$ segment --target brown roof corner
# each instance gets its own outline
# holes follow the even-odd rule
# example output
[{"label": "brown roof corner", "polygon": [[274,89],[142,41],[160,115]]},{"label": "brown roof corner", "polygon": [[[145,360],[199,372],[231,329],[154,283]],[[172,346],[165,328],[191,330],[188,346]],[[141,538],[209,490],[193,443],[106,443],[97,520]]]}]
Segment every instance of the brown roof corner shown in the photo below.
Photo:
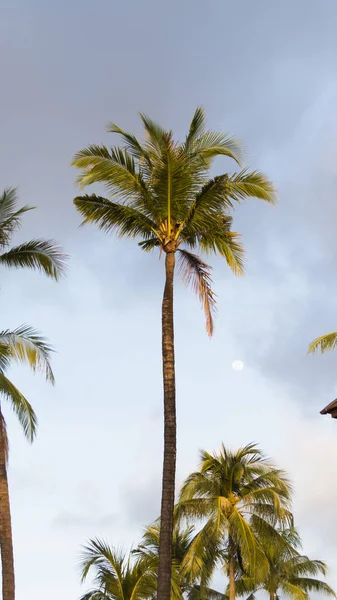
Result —
[{"label": "brown roof corner", "polygon": [[333,401],[323,409],[320,412],[320,414],[324,415],[329,414],[332,416],[330,417],[337,419],[337,399],[336,399]]}]

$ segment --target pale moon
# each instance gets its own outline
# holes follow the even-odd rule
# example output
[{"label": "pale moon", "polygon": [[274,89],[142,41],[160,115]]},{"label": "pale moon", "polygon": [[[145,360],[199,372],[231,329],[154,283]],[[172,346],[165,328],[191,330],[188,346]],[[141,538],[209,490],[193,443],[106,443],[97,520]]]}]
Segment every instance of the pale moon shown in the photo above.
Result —
[{"label": "pale moon", "polygon": [[231,367],[232,365],[233,370],[237,371],[241,371],[243,369],[244,365],[244,363],[240,360],[235,360],[234,362],[233,360]]}]

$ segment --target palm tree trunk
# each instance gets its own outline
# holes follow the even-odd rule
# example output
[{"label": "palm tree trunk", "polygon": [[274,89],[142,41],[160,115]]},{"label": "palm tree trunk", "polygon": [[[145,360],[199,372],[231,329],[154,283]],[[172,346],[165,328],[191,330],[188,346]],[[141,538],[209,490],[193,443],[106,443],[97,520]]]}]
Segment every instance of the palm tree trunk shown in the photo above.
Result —
[{"label": "palm tree trunk", "polygon": [[233,540],[230,535],[229,538],[229,544],[228,542],[229,550],[228,564],[229,586],[229,600],[235,600],[235,578],[234,555],[234,544]]},{"label": "palm tree trunk", "polygon": [[270,600],[275,600],[275,592],[273,591],[268,592],[270,593]]},{"label": "palm tree trunk", "polygon": [[157,596],[158,600],[170,600],[171,582],[172,554],[173,521],[175,490],[176,448],[176,407],[174,343],[173,296],[173,285],[175,261],[175,252],[167,252],[165,261],[166,279],[162,307],[162,346],[163,368],[164,400],[164,451],[162,485],[161,518],[159,549],[158,584]]},{"label": "palm tree trunk", "polygon": [[2,569],[2,600],[14,600],[15,596],[14,562],[12,533],[10,506],[7,473],[7,450],[6,427],[2,413],[0,408],[0,546]]}]

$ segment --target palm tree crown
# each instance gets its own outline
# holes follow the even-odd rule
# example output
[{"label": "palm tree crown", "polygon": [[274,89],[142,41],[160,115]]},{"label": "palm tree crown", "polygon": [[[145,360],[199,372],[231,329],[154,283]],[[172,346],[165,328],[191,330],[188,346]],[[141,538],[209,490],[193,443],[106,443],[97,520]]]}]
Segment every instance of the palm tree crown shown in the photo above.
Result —
[{"label": "palm tree crown", "polygon": [[289,511],[291,486],[284,472],[274,466],[255,445],[250,444],[233,453],[222,445],[219,453],[210,454],[205,451],[201,452],[201,469],[193,473],[187,478],[182,487],[177,508],[177,517],[189,520],[199,519],[203,523],[199,533],[195,537],[185,558],[185,567],[194,579],[198,577],[208,581],[216,564],[224,560],[231,568],[237,559],[241,565],[243,562],[246,568],[255,573],[257,568],[263,566],[263,553],[257,540],[256,531],[273,532],[275,523],[292,519]]},{"label": "palm tree crown", "polygon": [[147,252],[155,248],[165,252],[179,251],[183,277],[186,283],[190,283],[198,294],[206,314],[207,332],[212,335],[215,297],[211,287],[211,269],[193,250],[198,249],[203,252],[223,256],[234,273],[243,274],[243,248],[239,240],[239,235],[231,230],[232,220],[228,213],[234,204],[248,197],[256,197],[271,203],[275,201],[275,192],[271,183],[262,173],[245,169],[233,174],[224,174],[209,178],[209,173],[214,159],[221,155],[229,157],[238,163],[240,154],[238,143],[228,135],[205,130],[204,111],[199,107],[195,113],[185,140],[181,143],[175,142],[171,131],[166,131],[143,114],[140,115],[144,126],[146,139],[142,142],[116,125],[110,123],[108,131],[119,134],[124,143],[122,147],[108,148],[104,146],[92,145],[78,152],[74,157],[73,165],[81,171],[77,181],[83,187],[95,183],[103,183],[110,195],[110,199],[93,194],[75,197],[74,203],[84,218],[83,223],[94,222],[105,232],[115,231],[119,236],[138,238],[140,247]]}]

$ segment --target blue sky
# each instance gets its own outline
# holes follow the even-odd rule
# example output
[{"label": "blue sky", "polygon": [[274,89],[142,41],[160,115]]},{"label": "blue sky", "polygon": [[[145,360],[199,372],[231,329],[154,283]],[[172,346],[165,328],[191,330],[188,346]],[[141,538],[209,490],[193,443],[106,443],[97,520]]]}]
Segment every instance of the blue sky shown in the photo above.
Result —
[{"label": "blue sky", "polygon": [[[174,0],[170,2],[61,1],[3,0],[0,38],[2,187],[19,186],[21,202],[36,205],[39,209],[27,215],[17,240],[38,236],[57,238],[71,257],[68,279],[57,285],[34,273],[1,271],[1,298],[2,328],[28,323],[42,330],[58,351],[53,361],[58,385],[53,389],[20,367],[10,374],[34,404],[40,423],[38,438],[30,448],[12,416],[6,411],[10,435],[10,479],[17,577],[17,599],[56,600],[77,598],[84,590],[79,583],[77,564],[81,546],[91,536],[99,535],[126,549],[139,540],[143,526],[158,515],[162,443],[162,404],[160,338],[160,307],[163,284],[163,263],[155,256],[143,255],[132,242],[122,242],[89,228],[78,229],[80,219],[71,203],[76,191],[70,162],[73,153],[88,143],[116,142],[104,132],[108,120],[140,135],[139,110],[147,113],[182,136],[197,105],[204,105],[209,126],[238,136],[245,144],[247,165],[266,171],[276,184],[280,199],[275,209],[253,200],[234,212],[235,228],[242,233],[247,252],[246,277],[236,280],[221,260],[214,260],[214,285],[220,301],[214,340],[208,341],[197,299],[177,279],[176,324],[178,411],[178,484],[197,465],[199,448],[217,449],[222,441],[234,447],[255,440],[289,472],[295,486],[295,509],[306,552],[329,563],[331,570],[329,581],[337,587],[335,513],[337,441],[336,421],[319,416],[319,410],[337,395],[337,356],[307,357],[306,348],[313,337],[336,329],[336,315],[337,49],[337,7],[334,0],[269,2]],[[230,366],[234,359],[243,359],[246,368],[236,373]],[[231,168],[226,161],[217,168]]]}]

